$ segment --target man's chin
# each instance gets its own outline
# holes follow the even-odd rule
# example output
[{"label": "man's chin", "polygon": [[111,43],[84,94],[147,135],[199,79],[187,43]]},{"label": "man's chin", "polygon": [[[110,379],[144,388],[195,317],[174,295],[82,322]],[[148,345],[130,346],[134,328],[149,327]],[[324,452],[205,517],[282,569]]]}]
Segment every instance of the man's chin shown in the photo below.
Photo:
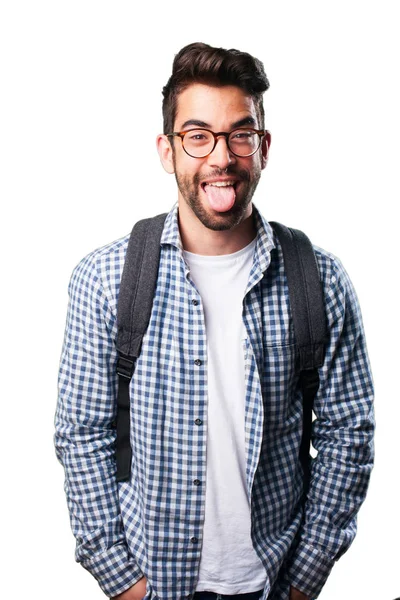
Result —
[{"label": "man's chin", "polygon": [[207,205],[191,199],[188,203],[195,215],[204,226],[211,230],[218,231],[230,230],[240,224],[245,217],[248,206],[247,202],[245,205],[241,204],[236,200],[233,206],[226,211],[218,211]]}]

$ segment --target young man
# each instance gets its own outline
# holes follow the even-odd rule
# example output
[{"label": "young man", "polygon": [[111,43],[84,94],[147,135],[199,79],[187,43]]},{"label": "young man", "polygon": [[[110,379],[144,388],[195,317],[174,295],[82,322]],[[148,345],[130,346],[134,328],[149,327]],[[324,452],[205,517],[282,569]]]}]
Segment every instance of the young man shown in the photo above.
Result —
[{"label": "young man", "polygon": [[251,202],[267,158],[272,137],[264,128],[262,95],[269,85],[261,63],[246,53],[215,48],[199,43],[184,47],[175,58],[172,75],[163,91],[164,134],[156,139],[163,168],[176,176],[179,203],[167,216],[161,240],[160,266],[150,321],[130,387],[132,464],[130,481],[115,482],[116,349],[116,310],[120,281],[129,236],[91,253],[75,268],[70,285],[70,302],[60,372],[55,442],[59,459],[64,465],[72,527],[77,540],[76,559],[95,576],[105,594],[121,600],[194,598],[200,600],[220,598],[290,600],[317,598],[336,560],[347,550],[356,533],[356,513],[364,499],[372,466],[372,383],[360,313],[353,287],[339,260],[319,248],[314,248],[324,289],[329,336],[314,409],[313,444],[318,451],[305,504],[303,498],[303,476],[298,454],[302,430],[302,399],[295,367],[294,335],[281,248],[270,226]]}]

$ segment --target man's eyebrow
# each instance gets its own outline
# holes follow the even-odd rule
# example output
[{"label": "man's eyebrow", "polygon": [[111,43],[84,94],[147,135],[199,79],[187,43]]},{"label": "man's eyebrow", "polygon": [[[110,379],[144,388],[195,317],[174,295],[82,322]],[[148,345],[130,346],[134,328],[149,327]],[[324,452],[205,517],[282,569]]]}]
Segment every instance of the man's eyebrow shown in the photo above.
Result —
[{"label": "man's eyebrow", "polygon": [[[249,125],[254,127],[257,125],[256,121],[252,116],[248,116],[241,119],[231,124],[231,130],[244,126]],[[210,129],[211,125],[203,121],[195,119],[190,119],[185,121],[182,126],[180,130],[183,130],[190,126],[192,126]]]},{"label": "man's eyebrow", "polygon": [[232,122],[231,129],[233,129],[238,128],[246,125],[250,125],[255,127],[257,125],[256,121],[253,117],[249,116],[240,120],[233,123]]},{"label": "man's eyebrow", "polygon": [[194,126],[204,128],[210,128],[211,126],[205,122],[204,122],[200,120],[193,119],[189,119],[182,124],[181,130],[183,130],[189,126]]}]

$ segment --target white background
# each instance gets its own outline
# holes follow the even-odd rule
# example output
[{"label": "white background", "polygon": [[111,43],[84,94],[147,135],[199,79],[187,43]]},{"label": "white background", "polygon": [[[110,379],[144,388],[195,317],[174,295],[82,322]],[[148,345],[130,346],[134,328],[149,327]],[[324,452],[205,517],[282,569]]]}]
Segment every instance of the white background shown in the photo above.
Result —
[{"label": "white background", "polygon": [[391,600],[400,595],[399,554],[399,372],[398,231],[400,123],[398,1],[228,2],[221,1],[146,3],[138,8],[132,1],[2,1],[0,12],[0,127],[2,290],[2,477],[2,598],[89,599],[104,598],[94,579],[74,562],[74,547],[63,489],[63,471],[55,457],[52,440],[58,366],[66,316],[68,282],[73,267],[88,252],[128,233],[136,219],[170,210],[176,199],[175,179],[163,171],[155,148],[155,136],[162,131],[161,90],[170,75],[173,57],[183,45],[195,41],[247,51],[262,59],[272,86],[265,96],[267,124],[273,135],[270,160],[254,199],[265,216],[304,230],[314,242],[341,258],[355,285],[360,300],[376,387],[376,462],[367,499],[359,514],[359,534],[350,550],[335,567],[320,597],[324,600]]}]

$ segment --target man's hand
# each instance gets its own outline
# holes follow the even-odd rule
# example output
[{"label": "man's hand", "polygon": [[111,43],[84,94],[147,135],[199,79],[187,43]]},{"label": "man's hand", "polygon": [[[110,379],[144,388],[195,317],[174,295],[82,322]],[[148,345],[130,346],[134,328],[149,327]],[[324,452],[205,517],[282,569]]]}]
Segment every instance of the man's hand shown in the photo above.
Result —
[{"label": "man's hand", "polygon": [[112,598],[112,600],[142,600],[146,594],[146,583],[147,581],[145,576],[134,585],[124,592]]},{"label": "man's hand", "polygon": [[310,600],[309,596],[307,596],[297,589],[293,587],[290,588],[290,593],[289,600]]}]

